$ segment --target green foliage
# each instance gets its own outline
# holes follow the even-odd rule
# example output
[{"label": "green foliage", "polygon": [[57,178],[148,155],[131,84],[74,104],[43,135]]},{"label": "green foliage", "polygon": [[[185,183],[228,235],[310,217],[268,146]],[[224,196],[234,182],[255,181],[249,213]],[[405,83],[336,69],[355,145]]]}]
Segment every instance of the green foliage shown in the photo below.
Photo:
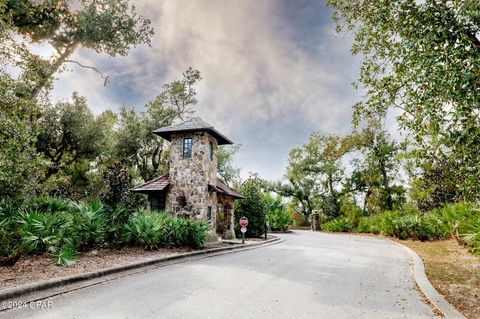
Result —
[{"label": "green foliage", "polygon": [[382,129],[379,122],[371,119],[366,127],[360,132],[353,133],[345,138],[351,143],[352,147],[360,153],[360,158],[355,158],[351,163],[354,169],[351,175],[345,180],[343,193],[348,194],[360,194],[364,195],[363,210],[364,214],[373,214],[386,210],[390,210],[404,203],[404,191],[403,186],[395,184],[399,170],[399,163],[398,159],[400,148],[387,132]]},{"label": "green foliage", "polygon": [[238,184],[241,179],[240,176],[240,168],[233,166],[233,157],[239,150],[242,145],[227,145],[219,146],[217,154],[218,162],[218,175],[229,185]]},{"label": "green foliage", "polygon": [[241,235],[239,221],[240,217],[247,217],[249,221],[246,234],[247,237],[261,237],[265,232],[266,222],[265,209],[263,199],[262,182],[254,176],[252,176],[244,182],[241,189],[241,193],[247,198],[235,201],[235,231],[238,237]]},{"label": "green foliage", "polygon": [[98,53],[104,52],[111,56],[120,55],[126,55],[131,47],[145,43],[150,44],[150,38],[153,33],[149,20],[137,15],[134,7],[130,5],[128,0],[85,0],[79,1],[74,4],[70,1],[65,0],[45,1],[41,2],[29,0],[25,1],[6,1],[6,10],[9,14],[10,28],[14,31],[26,36],[34,43],[47,42],[57,51],[52,60],[44,59],[46,66],[40,70],[35,70],[34,88],[31,92],[31,98],[36,99],[43,88],[51,83],[53,75],[60,69],[61,65],[67,62],[75,62],[68,59],[78,47],[91,49]]},{"label": "green foliage", "polygon": [[114,210],[118,207],[122,207],[128,210],[133,210],[146,205],[145,197],[140,194],[130,192],[130,189],[134,187],[135,185],[132,175],[126,166],[122,162],[118,161],[106,167],[103,173],[103,180],[106,186],[103,194],[102,195],[102,201],[109,210]]},{"label": "green foliage", "polygon": [[350,150],[351,146],[348,139],[344,139],[338,136],[322,134],[315,132],[310,135],[309,141],[292,149],[289,154],[287,172],[285,176],[286,181],[276,183],[271,185],[271,189],[281,195],[287,197],[295,198],[300,205],[305,225],[308,223],[308,218],[314,210],[320,208],[325,216],[329,219],[336,217],[340,214],[340,210],[339,193],[337,189],[343,178],[343,169],[341,163],[342,156]]},{"label": "green foliage", "polygon": [[41,253],[47,252],[52,253],[56,252],[62,243],[64,233],[71,226],[71,220],[68,215],[58,212],[41,213],[31,210],[20,214],[18,221],[23,244],[24,244],[28,253],[32,252]]},{"label": "green foliage", "polygon": [[108,221],[104,215],[104,207],[97,199],[89,203],[74,203],[75,208],[73,213],[74,217],[72,226],[73,230],[73,239],[75,246],[82,250],[89,249],[100,246],[104,243],[107,233]]},{"label": "green foliage", "polygon": [[130,210],[120,207],[113,210],[106,209],[100,201],[96,200],[86,203],[69,201],[65,201],[55,198],[42,197],[34,199],[28,202],[19,203],[3,199],[0,203],[0,265],[13,265],[22,255],[31,253],[40,254],[45,253],[52,256],[58,265],[68,266],[76,261],[76,252],[105,246],[118,247],[124,244],[143,247],[147,249],[154,249],[160,247],[184,247],[199,248],[203,247],[209,227],[207,223],[199,221],[173,217],[166,213],[149,212],[141,209],[132,214]]},{"label": "green foliage", "polygon": [[18,225],[18,219],[20,215],[21,204],[12,200],[4,198],[0,200],[0,266],[14,264],[24,252],[25,249],[22,243],[20,227]]},{"label": "green foliage", "polygon": [[[354,39],[352,53],[361,55],[363,59],[359,79],[355,86],[366,92],[365,99],[354,107],[354,120],[357,124],[362,119],[385,116],[390,108],[396,108],[400,113],[398,120],[401,127],[410,133],[409,146],[413,166],[427,173],[440,167],[447,176],[441,176],[447,183],[437,182],[434,174],[421,180],[425,183],[424,188],[437,194],[448,195],[453,192],[455,201],[468,200],[477,201],[480,188],[479,145],[476,141],[480,130],[478,111],[479,100],[477,76],[480,72],[480,40],[479,36],[480,24],[478,17],[480,2],[474,0],[458,1],[414,1],[410,0],[386,1],[329,0],[328,5],[333,8],[338,31],[344,30],[352,31]],[[434,194],[433,205],[437,205]]]},{"label": "green foliage", "polygon": [[207,223],[194,220],[190,219],[178,218],[174,218],[168,215],[163,220],[165,224],[166,233],[169,237],[164,237],[164,243],[168,243],[173,246],[178,247],[185,246],[195,248],[202,248],[206,239],[206,232],[209,228],[209,225]]},{"label": "green foliage", "polygon": [[199,248],[203,247],[206,237],[206,232],[209,226],[206,223],[187,219],[173,217],[165,213],[150,212],[143,210],[138,210],[130,219],[126,225],[123,234],[123,239],[126,244],[143,247],[149,249],[155,249],[161,247],[177,247],[186,246],[194,248]]},{"label": "green foliage", "polygon": [[161,220],[162,216],[158,214],[149,212],[144,210],[138,210],[131,218],[126,225],[123,236],[124,242],[131,245],[135,245],[150,249],[158,248],[160,241]]},{"label": "green foliage", "polygon": [[171,125],[175,119],[180,119],[193,113],[192,107],[197,103],[195,86],[202,79],[199,71],[189,68],[183,74],[183,78],[164,85],[163,90],[158,96],[146,105],[147,113],[138,114],[132,109],[122,108],[119,117],[119,127],[116,133],[116,141],[114,149],[115,155],[121,161],[136,169],[143,180],[147,181],[160,174],[168,172],[168,161],[169,155],[165,150],[165,140],[159,138],[152,132],[161,127]]},{"label": "green foliage", "polygon": [[363,213],[361,208],[356,205],[354,201],[350,198],[344,195],[341,199],[341,211],[342,213],[346,218],[349,223],[353,228],[357,227],[359,223],[359,219],[362,217]]},{"label": "green foliage", "polygon": [[348,219],[349,218],[343,217],[345,216],[340,216],[325,223],[320,226],[324,230],[335,232],[348,232],[353,230],[353,228]]},{"label": "green foliage", "polygon": [[46,176],[47,178],[51,176],[67,166],[78,162],[84,159],[94,160],[106,147],[107,136],[111,136],[114,122],[114,118],[108,118],[109,113],[106,113],[102,116],[95,117],[92,113],[87,104],[86,99],[74,94],[71,102],[69,101],[61,102],[53,106],[48,106],[44,108],[42,117],[39,122],[41,129],[37,142],[37,148],[50,162]]},{"label": "green foliage", "polygon": [[57,265],[60,265],[66,267],[72,265],[77,262],[76,254],[76,250],[71,245],[67,244],[63,246],[62,246],[58,252],[54,254],[55,261]]},{"label": "green foliage", "polygon": [[62,212],[62,213],[71,211],[72,207],[72,202],[70,201],[55,197],[34,197],[28,202],[28,206],[32,209],[43,214]]},{"label": "green foliage", "polygon": [[292,224],[293,226],[294,221],[293,219],[286,209],[275,209],[274,211],[269,213],[266,217],[268,224],[272,230],[277,230],[286,231]]},{"label": "green foliage", "polygon": [[331,231],[352,231],[385,235],[402,239],[427,240],[454,238],[470,247],[473,253],[480,253],[480,208],[477,204],[461,203],[451,204],[432,210],[425,214],[418,213],[418,210],[408,206],[404,209],[399,211],[387,211],[367,217],[360,217],[357,227],[353,227],[352,223],[347,217],[343,216],[322,225],[322,228]]},{"label": "green foliage", "polygon": [[278,195],[274,197],[268,192],[264,194],[263,200],[263,204],[265,208],[266,214],[266,218],[268,225],[272,230],[277,231],[284,231],[288,230],[289,226],[293,225],[294,221],[291,215],[287,210],[282,197]]},{"label": "green foliage", "polygon": [[[36,150],[34,146],[36,141],[37,127],[31,123],[38,115],[38,106],[24,97],[28,94],[28,83],[21,80],[15,80],[0,69],[0,196],[13,198],[18,197],[22,194],[30,195],[37,189],[39,180],[43,174],[43,162],[38,158]],[[2,57],[0,52],[0,62]]]}]

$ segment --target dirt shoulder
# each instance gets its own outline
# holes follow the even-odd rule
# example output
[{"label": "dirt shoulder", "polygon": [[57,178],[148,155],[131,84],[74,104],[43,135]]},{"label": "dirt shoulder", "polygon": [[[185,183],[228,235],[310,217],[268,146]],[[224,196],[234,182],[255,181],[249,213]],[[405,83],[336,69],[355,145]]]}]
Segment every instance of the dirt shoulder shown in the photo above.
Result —
[{"label": "dirt shoulder", "polygon": [[409,247],[418,253],[424,261],[426,274],[429,280],[436,290],[443,295],[445,299],[468,318],[480,318],[480,257],[474,256],[469,253],[467,248],[459,244],[454,240],[448,240],[425,242],[406,240],[398,241],[404,245]]}]

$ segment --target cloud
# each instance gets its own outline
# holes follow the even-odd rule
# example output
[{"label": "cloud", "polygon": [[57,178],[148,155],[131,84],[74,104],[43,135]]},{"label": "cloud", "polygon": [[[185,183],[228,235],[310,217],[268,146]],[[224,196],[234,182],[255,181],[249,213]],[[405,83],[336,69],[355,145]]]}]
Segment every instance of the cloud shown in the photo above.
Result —
[{"label": "cloud", "polygon": [[308,138],[309,133],[314,130],[335,133],[346,133],[350,132],[351,106],[359,97],[350,84],[357,77],[358,59],[350,57],[349,48],[352,40],[347,36],[334,35],[330,12],[320,1],[236,0],[179,0],[173,1],[141,0],[134,3],[141,14],[151,19],[155,32],[151,48],[141,47],[132,50],[128,57],[109,58],[82,49],[75,53],[75,58],[98,67],[111,76],[111,83],[104,89],[101,79],[93,72],[73,66],[73,71],[60,75],[53,93],[54,98],[66,98],[75,90],[86,96],[91,106],[98,112],[110,108],[116,109],[124,104],[143,110],[144,104],[159,93],[163,84],[177,78],[190,66],[201,71],[203,78],[198,88],[197,114],[243,146],[237,158],[237,164],[242,167],[244,176],[250,171],[259,172],[261,176],[272,179],[282,177],[289,149]]}]

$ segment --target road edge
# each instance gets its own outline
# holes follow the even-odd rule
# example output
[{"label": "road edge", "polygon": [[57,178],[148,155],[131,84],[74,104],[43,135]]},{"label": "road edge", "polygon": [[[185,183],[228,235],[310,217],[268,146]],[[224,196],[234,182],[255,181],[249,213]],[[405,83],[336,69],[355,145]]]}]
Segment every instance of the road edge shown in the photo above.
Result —
[{"label": "road edge", "polygon": [[400,243],[390,239],[386,238],[380,238],[385,239],[401,247],[409,253],[412,262],[413,270],[413,277],[416,283],[421,291],[428,300],[448,319],[468,319],[456,309],[435,289],[426,276],[424,263],[422,259],[415,251],[408,247]]},{"label": "road edge", "polygon": [[[397,245],[403,248],[408,253],[410,257],[413,279],[427,300],[439,311],[443,314],[446,319],[468,319],[449,303],[433,286],[428,279],[425,272],[425,267],[422,258],[412,249],[388,237],[380,237],[375,235],[369,236],[364,236],[353,233],[343,233],[319,231],[318,233],[331,235],[344,236],[350,236],[360,238],[366,238],[384,240]],[[310,232],[307,230],[301,230],[299,231]]]},{"label": "road edge", "polygon": [[[278,237],[261,242],[248,244],[244,245],[240,244],[236,244],[229,247],[212,248],[198,251],[183,253],[176,255],[163,257],[119,266],[106,268],[94,271],[56,279],[48,281],[11,288],[0,291],[0,301],[5,301],[39,292],[43,292],[53,288],[56,288],[103,277],[110,275],[123,273],[132,270],[145,268],[150,266],[159,265],[174,261],[187,261],[194,257],[198,259],[206,258],[224,254],[259,248],[282,242],[284,240]],[[0,309],[2,311],[8,309]]]}]

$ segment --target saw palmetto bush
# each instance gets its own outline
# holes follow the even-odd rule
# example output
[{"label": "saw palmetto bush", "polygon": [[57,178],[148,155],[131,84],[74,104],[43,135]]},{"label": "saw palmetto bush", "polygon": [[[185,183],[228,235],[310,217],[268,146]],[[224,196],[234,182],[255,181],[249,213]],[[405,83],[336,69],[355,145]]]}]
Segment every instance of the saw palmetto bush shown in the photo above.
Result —
[{"label": "saw palmetto bush", "polygon": [[0,266],[9,266],[15,264],[24,252],[25,248],[21,240],[21,234],[17,219],[20,212],[20,204],[10,200],[2,199],[0,202]]},{"label": "saw palmetto bush", "polygon": [[161,217],[157,214],[140,209],[132,216],[124,228],[123,235],[123,241],[127,244],[134,246],[140,246],[149,249],[154,249],[160,247],[161,226],[160,219]]},{"label": "saw palmetto bush", "polygon": [[441,208],[437,208],[423,214],[413,210],[387,211],[366,217],[361,217],[357,227],[353,227],[346,216],[341,216],[322,225],[323,229],[340,232],[351,231],[379,234],[403,239],[426,240],[431,240],[453,238],[463,244],[467,245],[473,253],[480,254],[480,208],[477,204],[467,203],[457,203],[455,204],[448,204]]},{"label": "saw palmetto bush", "polygon": [[9,266],[15,264],[24,254],[47,254],[52,256],[55,263],[64,266],[69,266],[77,260],[77,252],[104,247],[118,248],[124,245],[136,246],[148,249],[155,249],[161,247],[185,247],[198,248],[203,247],[209,225],[204,222],[175,217],[163,212],[152,212],[141,209],[134,212],[124,208],[106,209],[100,201],[80,202],[67,201],[55,198],[43,197],[20,203],[4,200],[0,201],[0,266]]},{"label": "saw palmetto bush", "polygon": [[72,208],[72,202],[70,201],[55,197],[33,197],[27,204],[29,208],[34,210],[40,213],[44,213],[44,214],[48,213],[65,212],[70,212]]},{"label": "saw palmetto bush", "polygon": [[172,216],[166,213],[160,212],[151,212],[144,210],[137,210],[124,227],[123,239],[126,244],[143,247],[149,249],[153,249],[161,247],[184,247],[199,248],[203,247],[206,237],[206,232],[209,227],[207,223],[190,219],[186,219]]},{"label": "saw palmetto bush", "polygon": [[463,203],[445,205],[443,208],[433,210],[430,215],[436,216],[442,220],[445,226],[444,227],[449,230],[445,237],[450,236],[456,239],[460,242],[468,245],[473,253],[480,254],[480,208],[477,204]]},{"label": "saw palmetto bush", "polygon": [[169,222],[164,224],[167,230],[170,235],[170,243],[176,247],[185,246],[193,248],[199,248],[203,247],[206,237],[206,232],[209,227],[207,223],[189,219],[169,217],[162,220],[165,222]]},{"label": "saw palmetto bush", "polygon": [[26,248],[26,251],[30,253],[43,253],[47,252],[52,253],[56,253],[62,245],[65,237],[65,233],[71,224],[71,216],[69,215],[58,212],[52,213],[40,213],[34,210],[30,210],[19,214],[18,220],[22,241]]},{"label": "saw palmetto bush", "polygon": [[72,239],[76,247],[82,250],[89,249],[100,246],[105,243],[105,239],[107,234],[107,221],[104,215],[104,209],[102,204],[97,199],[88,203],[74,203],[73,216],[74,214],[72,229],[73,227]]}]

